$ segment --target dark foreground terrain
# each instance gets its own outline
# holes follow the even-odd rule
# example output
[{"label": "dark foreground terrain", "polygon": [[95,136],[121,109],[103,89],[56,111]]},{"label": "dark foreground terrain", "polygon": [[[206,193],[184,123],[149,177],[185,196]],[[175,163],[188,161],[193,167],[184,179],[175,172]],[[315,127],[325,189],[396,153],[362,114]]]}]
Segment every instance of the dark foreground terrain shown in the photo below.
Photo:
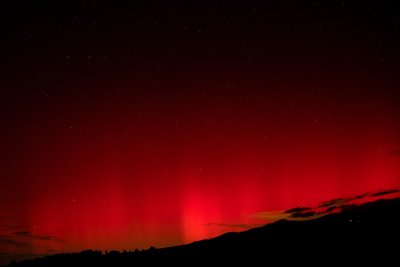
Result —
[{"label": "dark foreground terrain", "polygon": [[386,200],[382,200],[344,209],[342,212],[328,215],[317,219],[305,221],[291,221],[283,220],[258,228],[239,233],[228,233],[213,239],[201,241],[186,245],[161,249],[153,249],[137,252],[110,252],[106,254],[90,250],[75,254],[62,254],[11,264],[15,266],[141,266],[156,264],[160,266],[181,265],[189,266],[199,264],[213,265],[220,262],[225,266],[229,264],[242,262],[245,266],[256,265],[268,266],[293,264],[300,265],[314,265],[325,266],[334,263],[340,266],[367,264],[374,263],[379,266],[393,265],[397,267],[400,253],[399,239],[400,235],[400,198]]}]

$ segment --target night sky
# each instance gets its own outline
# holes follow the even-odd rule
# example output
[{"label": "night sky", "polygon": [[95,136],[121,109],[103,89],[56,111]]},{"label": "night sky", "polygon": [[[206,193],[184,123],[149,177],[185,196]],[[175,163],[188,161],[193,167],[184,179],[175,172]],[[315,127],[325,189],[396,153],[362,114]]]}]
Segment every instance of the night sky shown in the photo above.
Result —
[{"label": "night sky", "polygon": [[237,231],[268,222],[251,216],[260,212],[282,210],[302,205],[312,205],[329,199],[400,187],[400,5],[382,1],[358,4],[341,1],[176,1],[121,1],[105,4],[94,1],[18,1],[1,1],[0,9],[0,260],[87,249],[127,249],[170,246],[215,236],[227,231]]}]

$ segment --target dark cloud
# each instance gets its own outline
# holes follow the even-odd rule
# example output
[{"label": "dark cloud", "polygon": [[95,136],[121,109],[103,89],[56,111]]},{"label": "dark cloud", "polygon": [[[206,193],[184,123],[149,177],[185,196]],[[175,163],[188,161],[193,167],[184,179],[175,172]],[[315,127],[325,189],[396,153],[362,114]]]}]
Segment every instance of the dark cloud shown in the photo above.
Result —
[{"label": "dark cloud", "polygon": [[337,206],[331,206],[327,208],[325,212],[328,213],[329,213],[335,210],[335,209],[339,209],[338,208]]},{"label": "dark cloud", "polygon": [[392,189],[390,190],[386,190],[378,192],[377,192],[370,195],[374,197],[378,196],[382,196],[385,195],[392,194],[400,192],[400,190],[396,189]]},{"label": "dark cloud", "polygon": [[321,207],[328,207],[336,205],[345,203],[346,201],[346,199],[342,198],[336,198],[338,199],[334,199],[327,201],[323,202],[318,206]]},{"label": "dark cloud", "polygon": [[24,237],[33,235],[30,233],[32,232],[22,231],[17,231],[19,232],[14,232],[14,235],[20,236]]},{"label": "dark cloud", "polygon": [[33,233],[26,231],[17,231],[19,232],[14,232],[14,235],[21,237],[25,237],[33,239],[41,240],[46,241],[51,241],[64,243],[66,241],[57,238],[57,237],[50,235],[34,235]]},{"label": "dark cloud", "polygon": [[259,224],[238,224],[220,223],[209,223],[205,224],[202,225],[206,226],[217,226],[222,227],[235,228],[239,228],[248,229],[260,226]]},{"label": "dark cloud", "polygon": [[358,195],[349,199],[350,200],[352,200],[361,199],[366,197],[370,194],[368,193],[363,193],[365,194]]},{"label": "dark cloud", "polygon": [[289,209],[283,212],[286,213],[297,213],[311,210],[311,208],[307,207],[298,207],[290,209]]},{"label": "dark cloud", "polygon": [[15,240],[10,237],[6,236],[0,236],[0,246],[3,245],[8,246],[21,247],[26,246],[26,243],[20,242]]},{"label": "dark cloud", "polygon": [[47,235],[43,235],[45,236],[38,236],[35,238],[46,241],[51,241],[65,243],[65,241],[57,238],[58,237]]},{"label": "dark cloud", "polygon": [[311,217],[317,214],[315,213],[317,212],[312,211],[308,211],[306,212],[297,212],[293,213],[290,217],[295,218],[306,218]]},{"label": "dark cloud", "polygon": [[398,157],[400,157],[400,149],[395,149],[390,151],[389,150],[388,155]]}]

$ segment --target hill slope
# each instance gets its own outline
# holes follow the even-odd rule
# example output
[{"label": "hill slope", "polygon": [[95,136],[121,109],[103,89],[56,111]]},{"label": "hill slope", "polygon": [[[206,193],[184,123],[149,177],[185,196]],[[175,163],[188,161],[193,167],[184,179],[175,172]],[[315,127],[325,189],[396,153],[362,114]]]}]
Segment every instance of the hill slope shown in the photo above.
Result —
[{"label": "hill slope", "polygon": [[232,263],[244,260],[248,263],[263,263],[267,265],[273,262],[311,264],[325,264],[331,262],[345,263],[350,261],[356,263],[366,263],[376,259],[380,262],[395,260],[398,252],[400,232],[400,198],[386,200],[380,200],[347,209],[339,213],[331,214],[317,219],[305,221],[291,221],[283,220],[258,228],[239,233],[228,233],[216,238],[196,242],[186,245],[161,249],[152,249],[140,252],[122,253],[115,252],[105,255],[95,251],[86,251],[76,254],[63,254],[17,263],[16,266],[71,266],[75,265],[106,266],[136,266],[140,264],[180,264],[191,265],[197,263],[202,263],[206,264],[219,262]]}]

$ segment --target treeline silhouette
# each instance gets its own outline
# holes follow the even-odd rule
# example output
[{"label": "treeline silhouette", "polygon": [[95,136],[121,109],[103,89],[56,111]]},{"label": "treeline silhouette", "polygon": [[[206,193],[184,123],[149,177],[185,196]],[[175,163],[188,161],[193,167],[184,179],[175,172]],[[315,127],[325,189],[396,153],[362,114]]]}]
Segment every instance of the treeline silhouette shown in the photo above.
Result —
[{"label": "treeline silhouette", "polygon": [[220,262],[224,265],[244,262],[246,266],[254,264],[268,266],[278,263],[285,265],[289,264],[324,265],[334,263],[347,266],[350,262],[356,265],[376,263],[380,266],[388,264],[393,261],[398,261],[400,214],[400,198],[386,200],[381,200],[357,206],[348,207],[341,212],[327,215],[317,219],[301,221],[293,221],[283,220],[239,233],[228,233],[212,239],[200,241],[185,245],[167,248],[157,249],[153,247],[147,250],[139,250],[119,252],[115,251],[103,252],[95,250],[88,250],[72,254],[59,254],[10,264],[19,267],[54,266],[119,266],[178,265],[216,264]]}]

